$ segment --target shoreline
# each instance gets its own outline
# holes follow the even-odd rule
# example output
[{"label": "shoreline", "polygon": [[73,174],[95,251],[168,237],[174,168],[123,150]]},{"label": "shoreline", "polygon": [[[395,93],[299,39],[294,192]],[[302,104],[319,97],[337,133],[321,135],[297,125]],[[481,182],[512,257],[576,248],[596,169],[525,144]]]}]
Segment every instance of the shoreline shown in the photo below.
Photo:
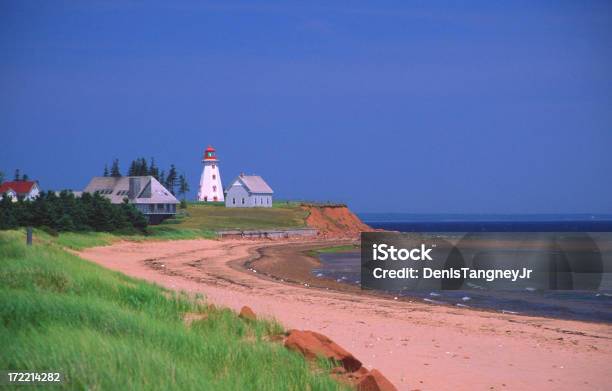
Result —
[{"label": "shoreline", "polygon": [[[430,301],[418,296],[396,296],[392,294],[373,290],[362,290],[358,284],[353,285],[345,282],[338,282],[334,279],[317,277],[312,274],[312,269],[322,264],[318,257],[308,254],[309,249],[317,249],[331,247],[327,244],[323,246],[317,245],[308,249],[303,249],[296,251],[302,255],[299,260],[310,268],[307,272],[304,267],[295,267],[295,257],[291,258],[275,256],[275,263],[265,262],[261,264],[261,258],[267,255],[263,253],[261,248],[255,251],[259,254],[255,259],[251,258],[243,262],[231,262],[230,265],[234,267],[240,267],[248,271],[255,269],[260,277],[266,277],[278,282],[292,284],[300,286],[306,283],[313,289],[319,289],[363,295],[394,301],[399,301],[451,308],[466,311],[472,311],[496,314],[509,314],[517,316],[582,322],[612,326],[612,323],[601,320],[585,319],[578,319],[552,316],[484,307],[472,306],[467,307],[456,306],[451,303],[436,301]],[[355,242],[339,240],[330,246],[351,244]]]},{"label": "shoreline", "polygon": [[[276,280],[242,266],[254,257],[260,259],[258,269],[267,261],[272,268],[274,259],[294,260],[308,255],[296,252],[296,247],[327,247],[336,241],[330,240],[307,242],[302,241],[189,240],[170,242],[140,243],[125,242],[81,251],[81,257],[126,274],[151,281],[170,289],[204,294],[209,302],[238,310],[242,305],[249,305],[259,315],[276,319],[287,328],[307,329],[323,333],[352,353],[369,368],[377,368],[401,390],[543,389],[605,389],[609,381],[612,353],[612,326],[605,324],[517,315],[406,301],[340,291]],[[258,251],[264,254],[277,253],[276,258],[258,256]]]}]

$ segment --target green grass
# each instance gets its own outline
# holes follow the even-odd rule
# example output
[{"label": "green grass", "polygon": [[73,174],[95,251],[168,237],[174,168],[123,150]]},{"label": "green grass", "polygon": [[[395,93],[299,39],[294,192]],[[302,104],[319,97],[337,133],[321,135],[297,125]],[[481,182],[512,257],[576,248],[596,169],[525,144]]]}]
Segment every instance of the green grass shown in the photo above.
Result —
[{"label": "green grass", "polygon": [[74,249],[81,249],[89,247],[108,245],[117,239],[117,235],[103,232],[90,232],[82,233],[66,232],[58,235],[54,241],[61,246],[68,247]]},{"label": "green grass", "polygon": [[198,232],[212,232],[235,229],[244,230],[290,228],[304,227],[307,214],[298,204],[293,203],[281,205],[275,203],[273,208],[226,208],[222,205],[194,203],[189,203],[188,208],[182,211],[185,215],[164,222],[161,226],[177,230],[189,229]]},{"label": "green grass", "polygon": [[[0,368],[13,370],[62,371],[69,381],[59,388],[100,390],[141,389],[170,389],[193,390],[210,389],[233,390],[333,390],[342,388],[325,373],[325,366],[312,366],[297,354],[265,339],[269,336],[278,333],[283,329],[273,321],[244,322],[230,310],[209,308],[201,298],[191,298],[184,294],[174,294],[159,287],[102,268],[76,257],[45,238],[38,239],[32,247],[25,246],[22,231],[1,231],[0,239]],[[106,239],[95,235],[80,237],[75,234],[63,237],[62,241],[81,244]],[[205,317],[187,326],[183,320],[185,313],[197,313]]]}]

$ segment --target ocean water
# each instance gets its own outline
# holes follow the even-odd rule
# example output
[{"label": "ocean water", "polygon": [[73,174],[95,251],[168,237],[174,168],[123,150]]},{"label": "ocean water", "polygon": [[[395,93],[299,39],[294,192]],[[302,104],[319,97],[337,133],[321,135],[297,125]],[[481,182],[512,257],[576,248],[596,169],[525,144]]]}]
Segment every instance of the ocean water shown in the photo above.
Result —
[{"label": "ocean water", "polygon": [[[543,291],[527,288],[523,291],[500,291],[486,290],[476,286],[467,290],[407,291],[389,293],[426,302],[450,305],[458,307],[469,307],[487,309],[500,312],[612,323],[612,284],[608,281],[599,291],[565,291],[547,290]],[[610,246],[612,235],[612,216],[570,215],[510,216],[404,215],[377,214],[360,216],[371,227],[406,232],[588,232],[604,245],[602,256],[608,260],[612,260],[612,252]],[[359,250],[342,253],[331,253],[321,254],[321,267],[312,271],[316,277],[333,279],[342,283],[359,285],[361,275]]]},{"label": "ocean water", "polygon": [[542,214],[520,215],[448,214],[415,214],[365,213],[358,216],[371,227],[393,231],[408,232],[612,232],[612,215],[604,214],[597,215],[593,214]]}]

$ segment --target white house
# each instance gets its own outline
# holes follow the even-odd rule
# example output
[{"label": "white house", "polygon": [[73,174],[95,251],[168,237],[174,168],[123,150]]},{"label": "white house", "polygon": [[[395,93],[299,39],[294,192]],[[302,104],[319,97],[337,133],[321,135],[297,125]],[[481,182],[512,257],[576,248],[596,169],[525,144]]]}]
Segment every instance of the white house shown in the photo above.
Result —
[{"label": "white house", "polygon": [[14,202],[21,198],[25,200],[32,200],[36,198],[40,193],[40,189],[36,181],[21,181],[13,181],[5,182],[0,185],[0,198],[1,200],[5,193]]},{"label": "white house", "polygon": [[273,191],[267,183],[260,176],[252,175],[246,175],[242,174],[232,182],[227,189],[225,200],[226,207],[272,207],[272,201]]},{"label": "white house", "polygon": [[128,177],[94,177],[83,191],[85,193],[97,193],[109,199],[111,203],[118,204],[122,203],[126,200],[133,205],[147,217],[150,224],[157,224],[167,218],[176,215],[176,205],[180,203],[169,190],[168,190],[152,176],[130,176]]}]

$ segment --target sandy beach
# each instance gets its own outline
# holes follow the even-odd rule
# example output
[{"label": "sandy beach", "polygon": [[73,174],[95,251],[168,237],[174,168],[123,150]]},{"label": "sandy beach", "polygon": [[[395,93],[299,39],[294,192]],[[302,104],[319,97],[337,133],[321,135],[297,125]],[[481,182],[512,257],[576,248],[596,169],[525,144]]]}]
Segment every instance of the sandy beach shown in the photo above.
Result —
[{"label": "sandy beach", "polygon": [[[176,290],[204,294],[210,302],[238,310],[244,305],[250,306],[258,315],[277,319],[287,328],[309,329],[325,334],[355,355],[366,367],[380,369],[400,390],[610,390],[612,368],[612,325],[523,316],[397,300],[365,294],[357,288],[319,280],[308,273],[317,261],[303,254],[308,248],[344,244],[347,240],[305,241],[190,240],[158,242],[122,242],[109,246],[88,249],[79,253],[84,258],[108,268]],[[258,272],[244,267],[245,261]]]}]

